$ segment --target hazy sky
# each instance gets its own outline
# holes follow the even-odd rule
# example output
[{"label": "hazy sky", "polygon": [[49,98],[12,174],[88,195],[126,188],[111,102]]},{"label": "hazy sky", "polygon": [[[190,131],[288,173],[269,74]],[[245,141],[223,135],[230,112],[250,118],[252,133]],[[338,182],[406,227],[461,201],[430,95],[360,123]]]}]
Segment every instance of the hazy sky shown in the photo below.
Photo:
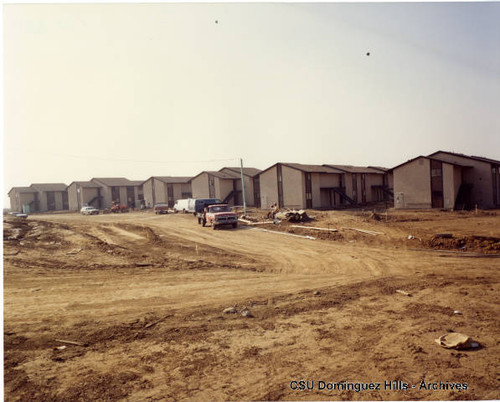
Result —
[{"label": "hazy sky", "polygon": [[5,204],[9,188],[39,182],[66,182],[101,177],[123,176],[137,181],[155,175],[190,175],[237,164],[241,156],[245,165],[264,169],[278,161],[320,164],[325,163],[394,166],[420,154],[427,154],[440,149],[500,159],[500,3],[372,3],[254,4],[113,4],[5,5],[3,13],[4,91],[3,163]]}]

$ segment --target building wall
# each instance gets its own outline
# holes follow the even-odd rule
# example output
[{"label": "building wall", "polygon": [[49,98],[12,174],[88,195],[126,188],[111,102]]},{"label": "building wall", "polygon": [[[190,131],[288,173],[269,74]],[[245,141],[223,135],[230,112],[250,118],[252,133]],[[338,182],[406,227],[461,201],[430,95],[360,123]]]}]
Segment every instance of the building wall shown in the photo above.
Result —
[{"label": "building wall", "polygon": [[127,189],[125,186],[121,186],[119,187],[120,197],[120,204],[127,205],[128,205],[127,194]]},{"label": "building wall", "polygon": [[[20,193],[16,191],[13,191],[9,197],[10,199],[10,203],[11,207],[10,208],[12,211],[23,212],[23,205],[32,203],[34,201],[35,197],[33,193]],[[31,208],[31,212],[35,212],[33,208],[34,208],[34,203],[30,205]]]},{"label": "building wall", "polygon": [[154,202],[153,201],[153,178],[149,179],[143,183],[143,190],[144,198],[146,206],[148,205],[153,206]]},{"label": "building wall", "polygon": [[[168,203],[168,184],[156,178],[153,178],[146,181],[143,185],[143,193],[146,204],[152,206],[158,203]],[[191,183],[172,183],[173,187],[173,192],[174,202],[180,199],[190,197],[183,197],[182,193],[191,193]],[[140,205],[139,198],[139,188],[137,185],[135,189],[136,199],[136,205]],[[207,176],[203,174],[204,180],[207,180]],[[208,191],[208,184],[207,187],[207,193]],[[152,190],[154,185],[154,191]]]},{"label": "building wall", "polygon": [[[255,202],[254,201],[254,197],[253,178],[247,175],[244,175],[245,192],[246,204],[248,206],[254,206]],[[236,188],[238,191],[242,191],[242,188],[241,179],[237,179],[239,180],[236,180]],[[235,173],[235,171],[230,169],[221,169],[221,173],[222,172],[233,174]],[[243,204],[243,200],[241,198],[241,205]]]},{"label": "building wall", "polygon": [[206,173],[202,173],[191,181],[192,194],[193,198],[208,198],[209,196],[208,178],[208,174]]},{"label": "building wall", "polygon": [[30,204],[30,212],[39,212],[39,209],[38,211],[34,209],[35,207],[35,203],[33,202],[35,199],[35,194],[33,193],[19,193],[17,199],[17,207],[19,212],[23,212],[23,205],[28,204]]},{"label": "building wall", "polygon": [[9,196],[10,206],[10,210],[13,211],[20,211],[18,206],[17,203],[17,193],[14,191],[13,191],[7,196]]},{"label": "building wall", "polygon": [[464,157],[452,155],[444,153],[438,153],[432,156],[447,161],[474,167],[472,169],[468,169],[464,182],[467,183],[472,184],[472,202],[482,208],[491,208],[495,206],[493,202],[492,164],[485,162],[475,160]]},{"label": "building wall", "polygon": [[57,192],[55,192],[55,206],[56,210],[64,210],[63,205],[63,192],[59,191]]},{"label": "building wall", "polygon": [[41,191],[38,191],[39,208],[39,212],[43,212],[47,211],[47,200],[46,193]]},{"label": "building wall", "polygon": [[167,184],[162,181],[155,178],[154,180],[153,178],[154,186],[154,199],[150,206],[153,206],[154,204],[163,203],[167,203],[168,201],[167,188]]},{"label": "building wall", "polygon": [[[319,174],[313,174],[313,208],[329,208],[333,207],[334,200],[332,200],[332,205],[330,205],[330,191],[321,191],[321,188],[340,187],[341,178],[341,174],[337,173],[319,173]],[[337,195],[333,195],[336,199],[338,205],[340,202],[340,197]],[[317,175],[318,179],[314,179],[316,175]],[[319,199],[317,195],[315,194],[319,194]]]},{"label": "building wall", "polygon": [[[245,193],[246,205],[250,207],[256,206],[255,205],[254,192],[253,177],[248,176],[244,175]],[[241,187],[241,179],[239,184]]]},{"label": "building wall", "polygon": [[[245,175],[244,176],[245,191],[246,205],[251,207],[255,205],[253,190],[254,192],[253,183],[253,178],[249,176]],[[241,179],[236,179],[236,188],[238,191],[242,191],[242,186]],[[241,199],[241,205],[243,205],[243,199]]]},{"label": "building wall", "polygon": [[330,207],[329,196],[321,192],[321,188],[340,187],[340,174],[334,173],[311,173],[312,185],[312,202],[313,208],[326,208]]},{"label": "building wall", "polygon": [[279,202],[278,201],[277,176],[277,170],[276,166],[260,174],[260,192],[261,208],[265,209],[269,208],[271,204]]},{"label": "building wall", "polygon": [[111,208],[111,204],[112,200],[111,195],[111,187],[104,185],[97,181],[91,181],[96,184],[101,186],[101,190],[102,202],[102,207],[103,209],[107,209]]},{"label": "building wall", "polygon": [[431,197],[430,172],[430,160],[424,158],[420,158],[397,168],[393,170],[394,186],[394,196],[395,208],[399,209],[410,208],[432,208]]},{"label": "building wall", "polygon": [[455,205],[455,202],[461,182],[461,170],[459,167],[444,163],[443,164],[443,205],[445,209],[454,209]]},{"label": "building wall", "polygon": [[393,172],[388,172],[387,175],[388,185],[389,189],[393,189],[394,187],[394,181]]},{"label": "building wall", "polygon": [[[304,172],[282,165],[283,185],[283,206],[290,208],[306,208],[305,195],[305,183]],[[277,181],[276,184],[277,187]]]},{"label": "building wall", "polygon": [[318,173],[313,175],[318,175],[319,179],[319,187],[340,187],[340,179],[341,175],[337,173]]},{"label": "building wall", "polygon": [[[98,208],[98,201],[93,201],[92,205],[90,203],[94,198],[98,196],[98,188],[88,187],[81,187],[80,190],[80,205],[79,203],[80,208],[86,205],[89,205]],[[101,207],[104,208],[104,205]]]},{"label": "building wall", "polygon": [[179,199],[190,198],[192,197],[192,188],[191,183],[181,183],[180,186],[181,195],[180,195]]},{"label": "building wall", "polygon": [[[343,173],[343,185],[345,189],[345,193],[348,197],[353,198],[353,193],[352,178],[352,174],[350,173]],[[347,202],[346,200],[346,205],[351,205]],[[358,203],[359,201],[359,196],[358,198]]]},{"label": "building wall", "polygon": [[180,199],[191,198],[191,196],[183,196],[183,194],[190,193],[191,193],[191,184],[187,183],[173,183],[173,187],[174,201],[175,202]]},{"label": "building wall", "polygon": [[[224,200],[225,197],[228,196],[231,191],[233,191],[233,180],[231,179],[221,179],[216,177],[215,180],[215,197],[221,199],[219,200]],[[234,205],[234,196],[230,201],[229,203],[230,205]]]},{"label": "building wall", "polygon": [[73,183],[67,188],[68,196],[69,210],[73,210],[75,211],[80,209],[78,203],[78,199],[77,184]]},{"label": "building wall", "polygon": [[14,211],[21,212],[22,212],[22,206],[18,203],[19,195],[15,190],[11,192],[10,192],[9,196],[10,202],[10,207],[11,211],[16,212]]},{"label": "building wall", "polygon": [[366,199],[367,203],[375,202],[379,201],[376,198],[376,193],[374,189],[372,189],[373,184],[374,185],[383,185],[383,179],[384,175],[382,174],[375,174],[367,173],[366,175],[365,173],[366,189]]},{"label": "building wall", "polygon": [[321,208],[322,206],[321,194],[320,190],[321,176],[325,176],[324,174],[318,173],[311,173],[311,177],[312,197],[312,208]]}]

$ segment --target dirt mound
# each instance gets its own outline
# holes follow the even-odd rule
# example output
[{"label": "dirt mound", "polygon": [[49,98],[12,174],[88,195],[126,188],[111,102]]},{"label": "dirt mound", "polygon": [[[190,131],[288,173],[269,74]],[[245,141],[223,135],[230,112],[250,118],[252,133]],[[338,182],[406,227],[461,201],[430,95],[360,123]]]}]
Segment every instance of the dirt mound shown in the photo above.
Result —
[{"label": "dirt mound", "polygon": [[432,238],[423,241],[423,245],[428,248],[444,250],[455,250],[479,252],[491,254],[500,254],[500,238],[483,236],[461,236],[448,238],[444,237],[439,237],[433,236]]}]

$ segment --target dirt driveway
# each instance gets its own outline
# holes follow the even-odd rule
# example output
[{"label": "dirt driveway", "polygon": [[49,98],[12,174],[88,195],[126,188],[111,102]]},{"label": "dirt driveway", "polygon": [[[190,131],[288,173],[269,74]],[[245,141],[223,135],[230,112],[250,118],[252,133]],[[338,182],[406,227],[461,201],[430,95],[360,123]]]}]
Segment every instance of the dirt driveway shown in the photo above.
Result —
[{"label": "dirt driveway", "polygon": [[[283,233],[314,236],[314,240],[268,232],[241,225],[237,230],[202,228],[191,215],[173,214],[157,216],[149,212],[134,212],[129,214],[86,216],[75,214],[34,215],[23,221],[4,218],[4,295],[5,395],[8,400],[135,400],[190,399],[199,400],[356,399],[375,400],[498,399],[500,347],[497,337],[500,328],[499,315],[500,221],[495,211],[476,214],[443,213],[395,213],[373,220],[367,213],[345,212],[317,212],[313,226],[337,228],[338,232],[321,232],[283,224],[258,226]],[[433,340],[449,331],[464,332],[482,344],[478,351],[443,350]],[[357,389],[356,383],[381,383],[381,389]],[[453,232],[453,239],[434,238],[435,233]],[[467,390],[450,389],[450,384],[467,384]],[[225,308],[235,306],[236,314],[223,314]],[[372,236],[354,229],[378,232]],[[247,308],[253,317],[240,315]],[[395,290],[410,292],[410,298]]]}]

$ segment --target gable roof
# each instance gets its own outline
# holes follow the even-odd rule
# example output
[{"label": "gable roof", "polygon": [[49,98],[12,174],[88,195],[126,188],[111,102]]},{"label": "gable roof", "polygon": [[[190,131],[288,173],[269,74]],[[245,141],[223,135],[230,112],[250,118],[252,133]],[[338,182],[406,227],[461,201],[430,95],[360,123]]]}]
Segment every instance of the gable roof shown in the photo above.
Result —
[{"label": "gable roof", "polygon": [[67,185],[63,183],[34,183],[29,186],[38,191],[66,191]]},{"label": "gable roof", "polygon": [[67,188],[68,188],[74,184],[76,184],[84,188],[100,188],[101,186],[93,182],[89,181],[74,181],[68,185]]},{"label": "gable roof", "polygon": [[142,180],[131,180],[128,182],[132,183],[129,185],[136,186],[140,186],[145,182]]},{"label": "gable roof", "polygon": [[374,169],[384,173],[388,172],[390,169],[385,167],[375,166],[368,166],[368,168]]},{"label": "gable roof", "polygon": [[[244,167],[243,170],[243,174],[250,177],[253,177],[259,174],[261,171],[260,169],[248,167]],[[225,169],[229,170],[240,175],[241,175],[241,168],[239,167],[225,167],[221,169],[220,168],[219,172],[223,171]]]},{"label": "gable roof", "polygon": [[500,164],[500,161],[488,158],[477,156],[471,156],[463,154],[450,152],[446,151],[443,151],[439,150],[427,156],[431,157],[435,157],[436,154],[440,153],[444,153],[449,155],[461,157],[479,161],[487,163],[498,164]]},{"label": "gable roof", "polygon": [[338,174],[343,172],[325,165],[312,165],[296,163],[289,163],[279,162],[258,173],[261,174],[279,165],[286,166],[293,169],[308,173],[334,173]]},{"label": "gable roof", "polygon": [[305,172],[310,173],[341,173],[336,169],[326,165],[314,165],[310,164],[290,163],[282,163],[282,165]]},{"label": "gable roof", "polygon": [[9,190],[8,195],[10,195],[10,193],[14,191],[18,193],[36,193],[37,191],[30,187],[14,187]]},{"label": "gable roof", "polygon": [[389,171],[392,171],[398,168],[414,161],[421,158],[431,160],[437,161],[460,167],[470,168],[471,166],[448,161],[437,158],[426,156],[424,156],[420,155],[396,166],[390,169]]},{"label": "gable roof", "polygon": [[213,176],[217,177],[221,179],[240,179],[240,174],[239,174],[235,172],[229,172],[211,171],[207,171],[207,173]]},{"label": "gable roof", "polygon": [[178,183],[183,184],[187,184],[191,179],[191,177],[170,176],[152,176],[144,182],[143,183],[143,184],[148,181],[154,178],[155,179],[159,180],[165,183],[174,183],[174,184]]},{"label": "gable roof", "polygon": [[376,169],[372,167],[366,167],[347,165],[324,165],[326,166],[334,168],[342,171],[348,173],[370,173],[379,174],[384,173],[378,169]]},{"label": "gable roof", "polygon": [[197,175],[193,177],[189,180],[190,182],[199,176],[205,173],[218,178],[221,179],[232,179],[232,180],[236,179],[240,179],[240,175],[235,173],[224,172],[214,171],[202,171]]},{"label": "gable roof", "polygon": [[117,177],[119,178],[92,178],[91,181],[100,183],[106,186],[133,186],[134,184],[133,182],[126,178],[122,177]]}]

